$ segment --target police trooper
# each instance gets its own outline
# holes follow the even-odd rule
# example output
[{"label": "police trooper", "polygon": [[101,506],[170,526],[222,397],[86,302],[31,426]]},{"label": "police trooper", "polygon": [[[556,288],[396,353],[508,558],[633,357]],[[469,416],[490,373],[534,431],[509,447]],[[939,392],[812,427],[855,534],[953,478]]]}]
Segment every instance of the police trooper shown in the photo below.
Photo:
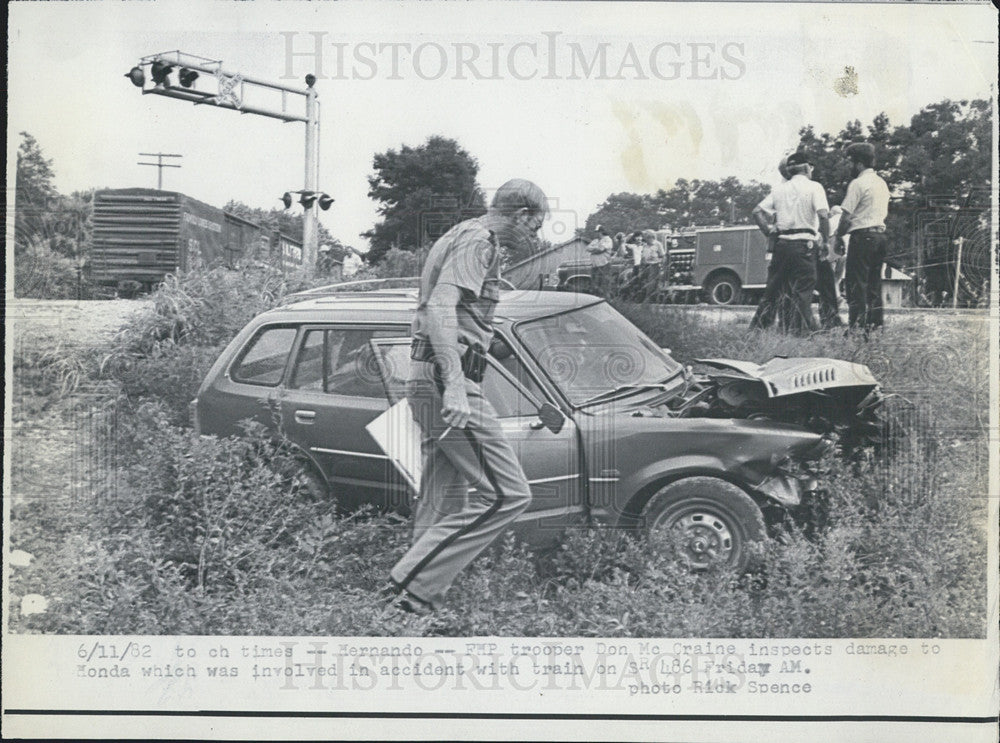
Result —
[{"label": "police trooper", "polygon": [[754,220],[765,235],[776,238],[769,268],[768,288],[753,321],[751,327],[762,317],[767,317],[770,311],[766,303],[773,302],[773,291],[781,286],[781,302],[789,304],[788,322],[794,332],[813,331],[820,329],[811,309],[812,298],[816,285],[816,254],[818,249],[826,251],[829,239],[829,208],[825,192],[821,185],[810,180],[812,169],[808,155],[801,150],[788,156],[785,162],[791,178],[777,186],[753,211]]},{"label": "police trooper", "polygon": [[516,178],[498,188],[487,214],[458,224],[437,240],[427,257],[420,280],[417,310],[412,325],[411,370],[406,394],[415,419],[423,434],[423,468],[414,517],[413,545],[391,570],[387,591],[398,608],[420,614],[435,609],[458,574],[529,506],[532,493],[511,444],[506,440],[492,405],[484,398],[480,386],[492,333],[492,319],[499,296],[501,246],[516,248],[531,244],[548,210],[546,196],[536,184]]},{"label": "police trooper", "polygon": [[885,181],[875,171],[875,147],[869,143],[860,142],[848,145],[846,155],[851,164],[853,179],[849,184],[842,206],[843,213],[837,231],[838,252],[843,253],[845,238],[849,236],[850,246],[846,261],[846,287],[850,327],[868,330],[883,326],[883,309],[881,293],[882,272],[887,250],[886,221],[890,199],[890,191]]}]

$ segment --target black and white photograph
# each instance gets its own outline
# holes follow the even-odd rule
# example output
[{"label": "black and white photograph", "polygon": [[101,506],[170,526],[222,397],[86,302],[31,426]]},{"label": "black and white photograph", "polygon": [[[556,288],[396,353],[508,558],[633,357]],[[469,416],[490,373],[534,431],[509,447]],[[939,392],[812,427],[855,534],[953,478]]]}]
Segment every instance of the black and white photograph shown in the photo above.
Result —
[{"label": "black and white photograph", "polygon": [[11,2],[8,16],[2,709],[5,732],[16,737],[347,739],[920,740],[996,741],[1000,708],[997,577],[1000,441],[997,243],[997,7],[987,2],[261,2],[158,0],[149,3]]}]

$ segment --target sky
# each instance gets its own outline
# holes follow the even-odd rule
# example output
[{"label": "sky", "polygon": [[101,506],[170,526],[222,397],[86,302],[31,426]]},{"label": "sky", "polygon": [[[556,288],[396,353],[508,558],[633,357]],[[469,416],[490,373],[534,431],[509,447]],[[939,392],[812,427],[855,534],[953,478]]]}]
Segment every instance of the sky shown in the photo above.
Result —
[{"label": "sky", "polygon": [[[883,110],[898,125],[931,102],[993,97],[996,77],[996,10],[988,4],[865,4],[478,2],[459,3],[185,2],[159,0],[145,3],[11,3],[9,19],[8,184],[21,131],[31,132],[53,163],[60,192],[106,187],[156,187],[156,168],[139,166],[139,152],[182,153],[182,169],[165,169],[163,185],[220,207],[231,199],[266,208],[277,206],[283,191],[303,188],[305,126],[141,93],[123,76],[141,57],[174,50],[221,61],[223,70],[299,87],[307,73],[316,74],[321,113],[319,188],[337,199],[320,221],[338,238],[365,251],[364,233],[378,218],[367,184],[374,154],[403,145],[417,146],[436,133],[455,139],[480,162],[479,182],[489,192],[511,177],[529,178],[544,188],[553,209],[542,236],[553,241],[568,237],[610,193],[668,190],[678,178],[778,181],[776,162],[795,145],[802,125],[836,133],[851,119],[868,123]],[[245,102],[278,108],[279,98],[261,94]]]}]

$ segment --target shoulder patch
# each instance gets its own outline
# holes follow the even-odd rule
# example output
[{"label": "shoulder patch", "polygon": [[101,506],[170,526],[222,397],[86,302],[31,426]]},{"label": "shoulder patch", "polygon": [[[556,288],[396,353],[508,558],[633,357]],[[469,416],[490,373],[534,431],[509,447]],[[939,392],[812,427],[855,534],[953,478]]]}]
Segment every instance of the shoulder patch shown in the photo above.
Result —
[{"label": "shoulder patch", "polygon": [[477,252],[479,259],[485,268],[489,268],[495,262],[498,250],[494,233],[490,231],[487,237],[480,241],[477,247]]}]

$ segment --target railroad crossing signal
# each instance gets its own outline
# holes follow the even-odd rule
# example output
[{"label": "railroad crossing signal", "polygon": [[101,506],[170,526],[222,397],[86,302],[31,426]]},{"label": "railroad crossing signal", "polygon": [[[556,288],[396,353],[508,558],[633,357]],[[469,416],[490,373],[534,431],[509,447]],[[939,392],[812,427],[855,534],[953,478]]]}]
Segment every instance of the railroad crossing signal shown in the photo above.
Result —
[{"label": "railroad crossing signal", "polygon": [[284,205],[285,209],[291,208],[293,201],[293,193],[300,194],[299,202],[306,211],[310,210],[314,203],[318,203],[319,208],[325,211],[329,209],[335,199],[327,194],[319,192],[299,190],[300,191],[285,192],[281,198],[281,200]]},{"label": "railroad crossing signal", "polygon": [[[305,183],[299,201],[305,209],[303,233],[304,262],[311,267],[316,264],[318,241],[318,210],[311,208],[315,202],[325,211],[333,202],[332,198],[317,190],[319,165],[318,148],[320,113],[318,97],[314,87],[317,78],[312,74],[305,76],[306,88],[292,87],[223,70],[221,61],[184,53],[178,50],[144,57],[125,76],[144,93],[169,97],[199,105],[211,104],[220,108],[275,118],[285,122],[299,121],[305,123]],[[280,93],[280,109],[247,104],[246,90]],[[296,100],[295,95],[304,98],[304,111],[298,114],[289,107],[290,100]],[[176,69],[179,86],[171,83],[171,76]],[[148,85],[145,67],[150,67],[149,72],[153,85]]]}]

